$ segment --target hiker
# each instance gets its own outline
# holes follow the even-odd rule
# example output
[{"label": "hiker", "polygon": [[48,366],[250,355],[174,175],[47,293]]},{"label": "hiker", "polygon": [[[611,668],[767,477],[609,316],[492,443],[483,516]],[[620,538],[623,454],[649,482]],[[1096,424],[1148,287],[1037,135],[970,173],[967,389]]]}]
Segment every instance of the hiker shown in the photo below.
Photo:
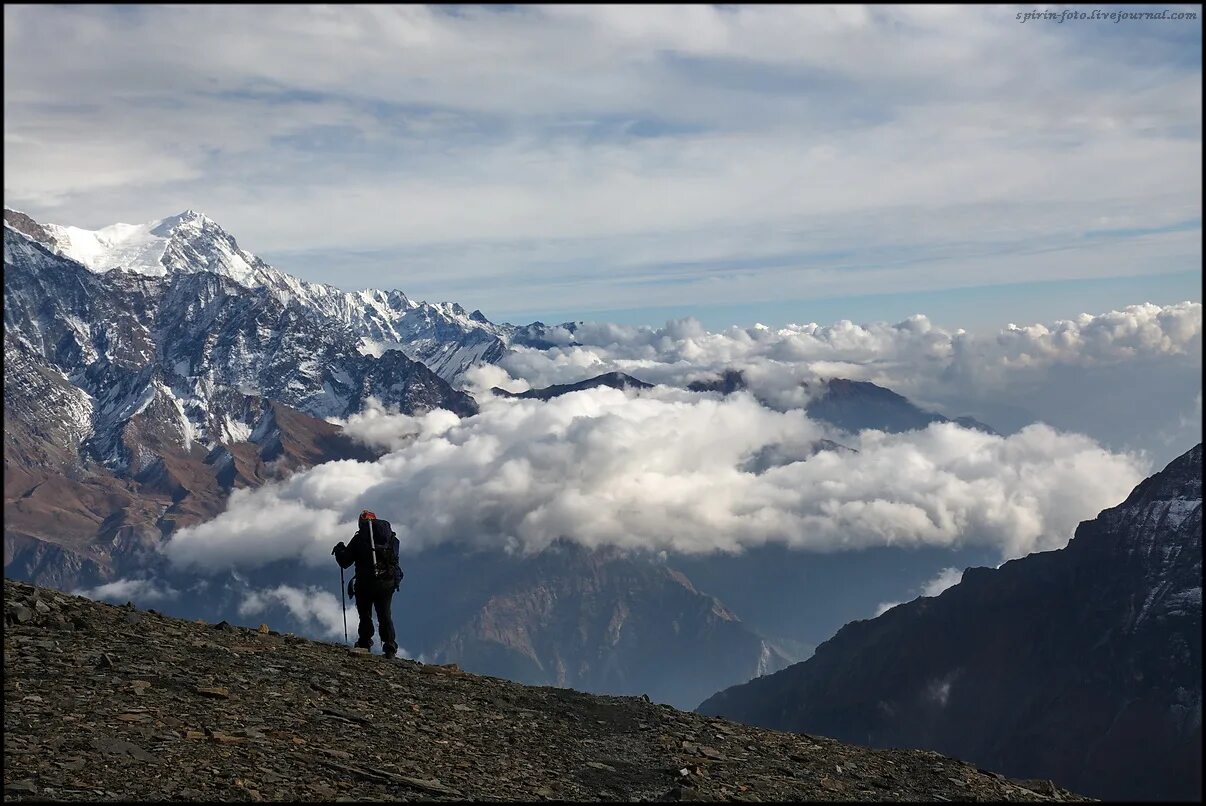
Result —
[{"label": "hiker", "polygon": [[371,650],[374,631],[372,617],[375,609],[384,654],[388,659],[396,656],[397,646],[391,610],[393,593],[398,590],[403,574],[399,563],[400,543],[388,521],[377,518],[373,512],[365,510],[360,513],[357,532],[346,546],[341,540],[331,551],[342,569],[355,564],[355,574],[348,585],[347,596],[355,600],[359,618],[357,647]]}]

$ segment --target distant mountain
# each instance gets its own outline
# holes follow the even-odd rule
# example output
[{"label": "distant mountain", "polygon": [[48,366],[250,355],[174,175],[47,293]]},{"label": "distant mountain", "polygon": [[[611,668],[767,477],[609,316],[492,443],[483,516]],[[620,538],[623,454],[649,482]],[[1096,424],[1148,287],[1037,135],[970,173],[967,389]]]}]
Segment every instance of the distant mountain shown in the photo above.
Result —
[{"label": "distant mountain", "polygon": [[992,428],[969,417],[948,418],[942,415],[921,409],[904,397],[888,389],[869,382],[835,378],[824,382],[819,392],[806,407],[809,416],[828,422],[851,433],[870,428],[896,433],[927,428],[932,423],[949,422],[989,433],[996,433]]},{"label": "distant mountain", "polygon": [[849,623],[805,662],[710,697],[697,710],[767,727],[827,735],[874,746],[915,747],[951,752],[1009,775],[1048,778],[1087,794],[1114,799],[1200,799],[1202,794],[1201,737],[1202,697],[1202,448],[1200,444],[1137,487],[1123,503],[1080,525],[1068,547],[1007,562],[998,569],[969,568],[960,583],[934,598],[922,598],[891,609],[876,619]]},{"label": "distant mountain", "polygon": [[745,625],[718,600],[696,589],[682,573],[652,560],[627,556],[615,550],[594,551],[563,541],[533,557],[513,564],[504,576],[493,581],[481,604],[430,653],[439,662],[454,661],[466,669],[528,683],[561,686],[605,693],[647,694],[656,701],[687,707],[718,687],[715,680],[741,681],[782,668],[791,660]]},{"label": "distant mountain", "polygon": [[[801,386],[812,393],[805,409],[810,417],[827,422],[853,434],[868,428],[895,433],[923,429],[933,423],[949,422],[993,434],[997,433],[993,428],[967,416],[952,418],[920,408],[906,398],[888,389],[869,382],[834,378],[811,383],[803,382]],[[725,395],[749,388],[743,373],[736,370],[727,370],[720,375],[691,382],[687,389],[697,392],[718,392]]]},{"label": "distant mountain", "polygon": [[492,393],[500,396],[514,398],[547,400],[573,392],[601,387],[608,387],[616,389],[645,389],[652,388],[654,384],[649,384],[624,373],[610,372],[571,384],[554,385],[539,389],[530,389],[520,393],[514,393],[498,387],[491,388]]},{"label": "distant mountain", "polygon": [[688,384],[688,390],[696,392],[719,392],[726,395],[748,388],[742,371],[728,369],[716,378],[694,381]]}]

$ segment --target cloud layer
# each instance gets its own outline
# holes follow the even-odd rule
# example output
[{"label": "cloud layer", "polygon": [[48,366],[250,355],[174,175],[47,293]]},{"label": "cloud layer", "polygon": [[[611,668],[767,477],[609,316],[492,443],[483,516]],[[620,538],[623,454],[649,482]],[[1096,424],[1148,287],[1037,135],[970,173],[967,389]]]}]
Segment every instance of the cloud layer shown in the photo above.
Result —
[{"label": "cloud layer", "polygon": [[[518,348],[498,364],[533,387],[569,382],[613,370],[629,372],[653,382],[681,385],[732,368],[748,370],[751,384],[771,384],[770,376],[792,375],[791,381],[838,373],[882,383],[909,393],[941,381],[1002,385],[1012,382],[1011,372],[1063,365],[1090,366],[1167,357],[1201,358],[1202,303],[1188,301],[1175,305],[1139,304],[1097,315],[1085,314],[1049,325],[1010,326],[994,335],[978,336],[962,330],[950,331],[934,326],[924,314],[896,323],[857,324],[846,319],[832,325],[794,324],[772,329],[761,325],[710,332],[694,319],[684,319],[656,328],[587,322],[571,333],[560,326],[552,329],[548,339],[558,345],[546,350]],[[495,385],[505,380],[493,375],[488,380]]]},{"label": "cloud layer", "polygon": [[[177,532],[164,549],[175,566],[212,571],[294,558],[316,565],[328,561],[331,544],[353,532],[356,512],[366,507],[388,514],[407,551],[451,541],[536,552],[562,536],[587,545],[690,553],[739,550],[772,541],[819,552],[879,545],[990,545],[1005,558],[1064,545],[1078,522],[1121,500],[1149,469],[1135,456],[1112,454],[1085,437],[1037,425],[1005,438],[946,424],[895,436],[868,430],[847,443],[857,452],[824,451],[803,461],[816,441],[834,435],[798,410],[774,412],[744,393],[721,399],[664,389],[636,396],[604,387],[547,401],[488,399],[479,415],[463,420],[435,415],[418,418],[374,412],[348,423],[348,432],[395,449],[375,463],[340,462],[323,465],[262,489],[233,495],[227,512],[210,522]],[[748,470],[750,458],[772,444],[788,462],[756,473]]]},{"label": "cloud layer", "polygon": [[1049,324],[1011,325],[994,334],[981,335],[936,327],[922,314],[895,324],[839,322],[825,327],[816,323],[709,331],[693,319],[674,321],[659,329],[587,322],[572,334],[558,328],[551,339],[561,343],[549,350],[517,349],[498,364],[511,378],[490,367],[478,370],[465,380],[476,396],[497,385],[513,391],[575,381],[609,371],[622,371],[646,381],[680,386],[739,368],[758,397],[781,410],[806,404],[808,393],[799,382],[834,377],[872,381],[951,417],[969,413],[1005,432],[1037,420],[1085,433],[1116,449],[1156,451],[1169,460],[1200,439],[1200,379],[1202,356],[1202,304],[1189,301],[1173,305],[1141,304]]}]

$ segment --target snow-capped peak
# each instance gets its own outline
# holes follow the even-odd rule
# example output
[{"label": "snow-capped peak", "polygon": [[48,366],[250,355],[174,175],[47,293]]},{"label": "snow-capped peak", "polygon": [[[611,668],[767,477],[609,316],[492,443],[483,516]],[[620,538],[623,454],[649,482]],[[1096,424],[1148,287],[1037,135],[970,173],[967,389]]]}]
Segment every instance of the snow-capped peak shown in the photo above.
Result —
[{"label": "snow-capped peak", "polygon": [[150,224],[152,234],[162,237],[169,237],[176,228],[182,226],[198,229],[203,228],[206,224],[210,224],[219,229],[214,221],[207,216],[191,209],[187,209],[176,215],[165,218]]},{"label": "snow-capped peak", "polygon": [[[165,260],[174,239],[194,239],[209,229],[209,240],[231,240],[233,254],[240,252],[226,233],[205,215],[189,209],[173,216],[141,224],[116,223],[96,230],[53,224],[43,225],[43,230],[49,238],[48,247],[98,273],[118,269],[151,276],[163,276],[171,270],[196,271],[188,262],[176,262],[176,266]],[[240,254],[237,262],[248,263]]]},{"label": "snow-capped peak", "polygon": [[96,230],[50,224],[43,227],[52,241],[47,246],[99,273],[122,270],[150,276],[208,271],[226,276],[247,287],[280,283],[277,273],[255,256],[239,248],[233,237],[203,213],[189,209],[175,215],[142,224],[118,223]]},{"label": "snow-capped peak", "polygon": [[96,230],[88,230],[73,226],[49,224],[43,226],[53,241],[50,245],[57,251],[95,271],[102,272],[120,268],[144,274],[161,276],[167,272],[160,261],[166,246],[166,237],[154,232],[160,221],[142,225],[119,223]]},{"label": "snow-capped peak", "polygon": [[267,264],[255,255],[240,248],[233,237],[211,218],[190,208],[178,214],[139,225],[119,223],[96,230],[56,225],[41,225],[19,212],[6,210],[5,221],[17,231],[97,273],[119,270],[157,277],[204,272],[219,274],[246,288],[265,288],[285,305],[296,305],[316,319],[348,328],[361,340],[361,352],[377,355],[394,348],[427,365],[448,382],[458,378],[472,363],[497,360],[506,349],[507,327],[495,325],[479,312],[471,314],[455,302],[430,303],[414,301],[399,290],[344,291],[330,285],[303,281]]}]

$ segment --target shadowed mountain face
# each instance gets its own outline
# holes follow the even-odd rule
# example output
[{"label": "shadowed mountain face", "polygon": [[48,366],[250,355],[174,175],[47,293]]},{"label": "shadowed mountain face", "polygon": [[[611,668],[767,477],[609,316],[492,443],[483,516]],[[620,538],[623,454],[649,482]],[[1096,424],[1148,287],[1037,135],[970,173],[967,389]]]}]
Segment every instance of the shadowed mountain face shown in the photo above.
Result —
[{"label": "shadowed mountain face", "polygon": [[672,555],[667,563],[687,575],[697,587],[718,598],[760,633],[801,661],[848,622],[871,617],[879,604],[913,598],[942,568],[958,568],[997,562],[997,551],[984,546],[966,546],[958,548],[886,546],[831,553],[804,552],[774,543],[750,548],[740,554]]},{"label": "shadowed mountain face", "polygon": [[1200,444],[1136,488],[1125,502],[1080,525],[1068,547],[1011,561],[996,569],[968,568],[961,583],[939,595],[895,607],[876,619],[849,623],[805,662],[713,696],[698,711],[773,728],[823,734],[875,746],[916,747],[952,752],[1010,775],[1048,777],[1087,794],[1116,799],[1201,799],[1201,585],[1201,448]]},{"label": "shadowed mountain face", "polygon": [[619,694],[647,694],[656,701],[688,707],[717,687],[712,680],[743,681],[784,667],[790,660],[746,626],[717,599],[697,590],[683,573],[649,559],[625,556],[615,551],[591,551],[564,541],[533,557],[515,560],[507,572],[492,581],[487,598],[430,653],[439,661],[453,661],[470,670],[528,683],[552,685]]},{"label": "shadowed mountain face", "polygon": [[935,422],[952,422],[965,427],[995,433],[991,428],[969,417],[948,418],[942,415],[921,409],[899,394],[870,382],[832,379],[824,383],[824,390],[809,403],[806,409],[810,416],[830,423],[852,434],[869,427],[893,433],[922,429]]}]

